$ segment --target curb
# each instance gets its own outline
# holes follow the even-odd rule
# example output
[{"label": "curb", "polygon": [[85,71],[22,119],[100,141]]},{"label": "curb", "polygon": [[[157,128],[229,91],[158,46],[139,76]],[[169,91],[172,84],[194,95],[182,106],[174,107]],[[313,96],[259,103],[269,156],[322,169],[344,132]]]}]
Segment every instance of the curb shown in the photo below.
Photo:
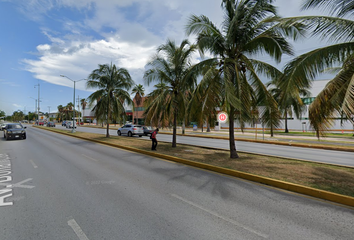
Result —
[{"label": "curb", "polygon": [[354,197],[347,196],[326,191],[287,182],[273,179],[256,175],[233,170],[202,163],[192,161],[180,158],[158,153],[148,151],[125,146],[87,138],[82,137],[73,135],[72,134],[59,132],[51,129],[40,128],[45,130],[50,131],[64,135],[69,136],[88,141],[94,142],[135,152],[151,156],[168,160],[179,163],[215,172],[239,178],[245,179],[251,181],[294,192],[329,201],[352,207],[354,207]]}]

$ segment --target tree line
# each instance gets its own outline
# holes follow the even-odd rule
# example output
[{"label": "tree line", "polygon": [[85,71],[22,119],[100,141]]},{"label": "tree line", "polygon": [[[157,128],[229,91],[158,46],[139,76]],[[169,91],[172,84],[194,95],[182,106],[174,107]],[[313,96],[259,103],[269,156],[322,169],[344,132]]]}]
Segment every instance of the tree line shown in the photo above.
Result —
[{"label": "tree line", "polygon": [[[229,117],[229,132],[230,158],[238,158],[234,137],[234,125],[236,121],[243,130],[245,124],[259,121],[272,130],[280,126],[280,120],[294,114],[299,117],[306,107],[300,98],[308,96],[312,81],[321,73],[330,69],[336,75],[318,95],[309,108],[309,120],[318,137],[323,136],[333,122],[333,118],[339,114],[345,119],[354,122],[354,20],[348,19],[354,15],[353,4],[346,0],[305,0],[301,9],[319,8],[331,10],[329,16],[304,16],[285,18],[279,16],[273,0],[222,0],[221,7],[224,12],[224,20],[219,28],[205,15],[191,15],[188,19],[185,30],[188,36],[195,35],[197,40],[194,44],[184,39],[179,45],[170,39],[159,46],[147,64],[147,70],[144,74],[144,80],[147,85],[154,84],[154,90],[145,97],[145,124],[164,127],[173,126],[172,147],[176,147],[176,131],[178,123],[182,123],[182,128],[191,118],[201,124],[206,123],[209,128],[214,123],[218,111],[226,111]],[[109,122],[125,120],[125,104],[133,104],[128,92],[134,87],[136,96],[143,96],[143,87],[135,85],[128,71],[111,64],[102,64],[90,74],[86,86],[97,90],[86,99],[88,105],[92,106],[96,117],[107,122],[107,137],[109,137]],[[308,36],[318,36],[331,40],[333,44],[296,56],[280,70],[268,63],[258,59],[266,55],[279,64],[283,54],[295,56],[290,40],[294,41]],[[200,62],[194,63],[193,58],[198,51],[200,55]],[[271,80],[265,85],[261,79],[265,77]],[[289,131],[285,120],[285,131]]]}]

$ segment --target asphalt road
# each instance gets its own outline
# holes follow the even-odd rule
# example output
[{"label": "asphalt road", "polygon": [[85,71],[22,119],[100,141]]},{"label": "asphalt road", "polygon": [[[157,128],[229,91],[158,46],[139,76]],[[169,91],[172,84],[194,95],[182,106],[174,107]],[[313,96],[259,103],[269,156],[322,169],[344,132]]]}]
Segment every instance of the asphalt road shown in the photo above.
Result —
[{"label": "asphalt road", "polygon": [[[310,161],[340,165],[354,167],[354,153],[352,152],[337,151],[317,149],[287,146],[272,144],[267,144],[250,142],[240,141],[236,141],[236,147],[238,151],[260,154],[264,154],[272,156],[276,156]],[[229,141],[227,140],[205,138],[181,136],[177,136],[177,143],[181,143],[190,145],[207,147],[211,147],[229,150]],[[78,127],[77,131],[105,134],[106,130],[105,129],[84,127]],[[159,141],[172,142],[172,135],[158,134],[157,138]],[[110,135],[117,135],[116,130],[110,130]],[[143,139],[149,140],[149,137],[143,137]],[[58,128],[63,128],[65,127],[58,126]]]},{"label": "asphalt road", "polygon": [[309,239],[314,240],[353,239],[353,229],[354,209],[340,206],[237,179],[150,157],[97,144],[34,128],[29,127],[27,140],[0,140],[0,240],[21,240],[64,239],[72,240],[121,239],[147,240],[186,239],[248,239],[270,239],[274,240]]}]

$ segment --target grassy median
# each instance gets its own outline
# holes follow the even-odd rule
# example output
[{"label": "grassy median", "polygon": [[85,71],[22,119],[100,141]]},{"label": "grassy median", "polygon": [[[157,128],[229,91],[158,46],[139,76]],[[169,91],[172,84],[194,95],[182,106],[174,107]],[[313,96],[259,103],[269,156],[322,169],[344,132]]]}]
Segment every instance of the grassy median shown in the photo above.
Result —
[{"label": "grassy median", "polygon": [[[166,143],[158,142],[157,152],[163,154],[203,163],[253,174],[274,179],[288,182],[345,195],[354,197],[354,168],[349,168],[303,161],[291,160],[282,158],[243,153],[239,153],[239,159],[229,159],[229,151],[219,150],[214,150],[193,146],[179,145],[175,148],[171,148],[171,143]],[[73,133],[67,130],[51,129],[59,132],[63,132],[91,139],[135,148],[150,151],[151,147],[151,142],[136,137],[132,137],[120,136],[112,136],[108,138],[101,134],[78,132]]]}]

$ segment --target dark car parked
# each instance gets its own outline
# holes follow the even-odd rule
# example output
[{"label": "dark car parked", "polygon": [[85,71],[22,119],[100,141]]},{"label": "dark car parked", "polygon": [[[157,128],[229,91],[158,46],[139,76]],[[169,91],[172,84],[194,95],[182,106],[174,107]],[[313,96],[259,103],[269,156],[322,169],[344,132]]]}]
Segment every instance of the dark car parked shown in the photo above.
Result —
[{"label": "dark car parked", "polygon": [[26,127],[24,127],[19,123],[8,123],[5,128],[4,131],[4,137],[6,140],[13,139],[26,139]]},{"label": "dark car parked", "polygon": [[62,124],[62,126],[66,126],[67,121],[63,121]]},{"label": "dark car parked", "polygon": [[47,125],[47,127],[56,127],[55,123],[53,122],[48,122]]},{"label": "dark car parked", "polygon": [[143,126],[144,131],[144,135],[147,136],[152,134],[154,130],[151,126]]}]

